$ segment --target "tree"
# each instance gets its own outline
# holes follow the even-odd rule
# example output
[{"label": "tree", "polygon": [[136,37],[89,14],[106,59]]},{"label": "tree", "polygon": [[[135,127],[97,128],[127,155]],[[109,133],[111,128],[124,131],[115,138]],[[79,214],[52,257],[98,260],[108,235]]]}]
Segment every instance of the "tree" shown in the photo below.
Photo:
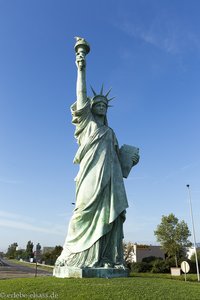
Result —
[{"label": "tree", "polygon": [[39,253],[41,252],[41,246],[39,242],[36,246],[36,252]]},{"label": "tree", "polygon": [[27,256],[26,255],[25,249],[20,249],[16,251],[16,257],[19,261],[19,259],[23,259]]},{"label": "tree", "polygon": [[51,251],[47,252],[43,254],[41,259],[43,260],[41,261],[45,261],[45,264],[52,265],[54,265],[56,260],[57,260],[58,257],[61,253],[63,248],[61,247],[63,246],[55,246],[55,248]]},{"label": "tree", "polygon": [[16,258],[17,253],[17,249],[18,245],[16,242],[14,243],[10,245],[9,245],[6,255],[8,258],[12,259]]},{"label": "tree", "polygon": [[125,261],[128,268],[131,269],[131,266],[134,261],[134,244],[130,242],[126,243],[124,241],[123,245],[124,255],[124,261]]},{"label": "tree", "polygon": [[[190,260],[188,260],[188,262],[190,266],[190,273],[196,273],[197,271],[196,261],[196,257],[195,253],[193,253],[190,258]],[[197,249],[197,256],[198,266],[200,270],[200,250]]]},{"label": "tree", "polygon": [[29,259],[34,257],[33,248],[34,244],[30,241],[28,241],[27,244],[25,252],[25,257],[28,261]]},{"label": "tree", "polygon": [[187,247],[191,246],[191,242],[187,238],[192,235],[191,234],[186,223],[183,221],[179,222],[178,218],[176,218],[174,214],[173,215],[172,213],[167,216],[162,216],[161,222],[157,227],[157,228],[154,232],[157,238],[157,240],[161,245],[163,249],[166,253],[168,257],[175,257],[175,263],[177,268],[178,266],[178,260],[180,260],[180,258],[184,257],[186,252],[186,247]]},{"label": "tree", "polygon": [[[193,253],[190,259],[191,261],[196,263],[196,258],[195,253]],[[200,250],[197,250],[197,259],[199,263],[200,261]]]},{"label": "tree", "polygon": [[41,262],[41,256],[42,258],[41,250],[41,246],[39,242],[36,246],[36,248],[34,254],[34,258],[36,262]]}]

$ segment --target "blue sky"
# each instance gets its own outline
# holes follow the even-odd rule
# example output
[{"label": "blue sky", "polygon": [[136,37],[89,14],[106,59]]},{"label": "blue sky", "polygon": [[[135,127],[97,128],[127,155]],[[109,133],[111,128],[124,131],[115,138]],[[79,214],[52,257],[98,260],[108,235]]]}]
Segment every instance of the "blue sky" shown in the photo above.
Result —
[{"label": "blue sky", "polygon": [[162,217],[172,212],[181,220],[186,220],[191,230],[188,195],[186,184],[190,184],[191,190],[197,241],[200,241],[200,156],[200,141],[199,137],[200,119],[199,115],[200,103],[200,20],[199,16],[200,4],[198,0],[176,0],[172,1],[148,0],[99,1],[29,0],[0,0],[0,237],[0,250],[6,250],[8,245],[16,241],[23,248],[30,238],[35,244],[39,242],[44,246],[63,245],[73,207],[75,188],[74,179],[78,169],[72,162],[77,149],[69,107],[75,100],[76,71],[74,51],[74,36],[84,36],[91,44],[91,51],[87,58],[87,75],[88,95],[91,95],[90,83],[97,91],[103,82],[107,91],[112,86],[112,96],[116,96],[108,113],[109,125],[115,130],[120,146],[124,143],[140,147],[141,160],[125,182],[129,203],[126,222],[124,228],[125,240],[140,243],[156,243],[154,232]]}]

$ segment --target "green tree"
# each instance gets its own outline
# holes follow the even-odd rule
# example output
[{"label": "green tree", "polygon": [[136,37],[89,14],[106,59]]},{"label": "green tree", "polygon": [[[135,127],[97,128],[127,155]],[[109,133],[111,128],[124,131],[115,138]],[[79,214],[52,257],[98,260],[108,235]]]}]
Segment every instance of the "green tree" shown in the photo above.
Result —
[{"label": "green tree", "polygon": [[42,255],[42,261],[45,261],[45,264],[52,265],[54,265],[56,260],[61,253],[63,248],[61,247],[63,246],[55,246],[55,248],[51,251],[47,252]]},{"label": "green tree", "polygon": [[[193,253],[190,259],[192,262],[196,262],[196,258],[195,253]],[[197,250],[197,259],[200,264],[200,250]]]},{"label": "green tree", "polygon": [[19,261],[19,259],[24,259],[26,254],[25,249],[20,249],[16,251],[16,257]]},{"label": "green tree", "polygon": [[168,257],[174,257],[175,261],[176,267],[178,267],[178,262],[181,258],[185,256],[186,251],[186,247],[187,247],[191,246],[191,242],[188,239],[191,234],[189,230],[188,225],[183,221],[179,222],[178,218],[176,218],[174,214],[173,215],[172,213],[167,216],[162,216],[161,222],[157,227],[157,228],[154,232],[157,238],[157,240],[161,245],[163,249],[166,253]]},{"label": "green tree", "polygon": [[[195,253],[193,253],[189,260],[188,261],[188,262],[190,266],[190,273],[197,273],[196,262],[196,258]],[[197,259],[199,268],[200,270],[200,250],[197,250]]]},{"label": "green tree", "polygon": [[8,258],[12,259],[16,258],[17,253],[17,249],[18,245],[15,241],[15,243],[13,243],[10,245],[9,245],[6,255]]},{"label": "green tree", "polygon": [[35,261],[40,262],[41,262],[41,246],[39,242],[36,246],[36,251],[35,249],[34,255]]},{"label": "green tree", "polygon": [[25,257],[28,261],[29,259],[34,257],[33,249],[34,245],[31,241],[28,241],[26,247],[25,253]]}]

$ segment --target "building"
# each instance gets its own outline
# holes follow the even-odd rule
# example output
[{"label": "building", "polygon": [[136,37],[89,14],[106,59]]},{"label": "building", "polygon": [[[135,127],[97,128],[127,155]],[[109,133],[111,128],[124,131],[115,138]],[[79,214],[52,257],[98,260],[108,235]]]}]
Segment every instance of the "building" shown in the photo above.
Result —
[{"label": "building", "polygon": [[163,249],[159,246],[145,245],[133,244],[133,251],[132,256],[133,262],[141,262],[143,259],[144,258],[152,256],[160,258],[165,259],[165,253]]},{"label": "building", "polygon": [[[188,259],[191,259],[192,256],[195,252],[195,248],[193,247],[191,247],[187,249],[187,255]],[[200,251],[200,246],[198,242],[196,249],[196,251]]]}]

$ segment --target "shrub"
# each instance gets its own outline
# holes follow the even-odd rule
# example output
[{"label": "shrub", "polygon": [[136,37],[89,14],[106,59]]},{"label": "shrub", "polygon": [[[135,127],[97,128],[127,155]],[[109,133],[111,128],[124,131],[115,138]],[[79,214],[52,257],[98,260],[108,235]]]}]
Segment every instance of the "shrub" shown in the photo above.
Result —
[{"label": "shrub", "polygon": [[147,257],[146,257],[142,259],[142,263],[143,262],[154,264],[152,263],[156,260],[164,260],[160,257],[151,256]]},{"label": "shrub", "polygon": [[148,272],[150,271],[152,267],[149,263],[145,262],[135,262],[137,263],[133,263],[131,267],[131,271],[134,272],[138,273],[141,272]]},{"label": "shrub", "polygon": [[[189,263],[190,269],[189,273],[193,274],[196,273],[197,273],[196,264],[196,260],[191,260],[187,259],[189,260],[185,260]],[[199,271],[200,269],[200,262],[198,261]]]},{"label": "shrub", "polygon": [[154,261],[152,267],[151,272],[154,273],[168,273],[170,271],[170,267],[168,262],[163,260],[158,259]]}]

